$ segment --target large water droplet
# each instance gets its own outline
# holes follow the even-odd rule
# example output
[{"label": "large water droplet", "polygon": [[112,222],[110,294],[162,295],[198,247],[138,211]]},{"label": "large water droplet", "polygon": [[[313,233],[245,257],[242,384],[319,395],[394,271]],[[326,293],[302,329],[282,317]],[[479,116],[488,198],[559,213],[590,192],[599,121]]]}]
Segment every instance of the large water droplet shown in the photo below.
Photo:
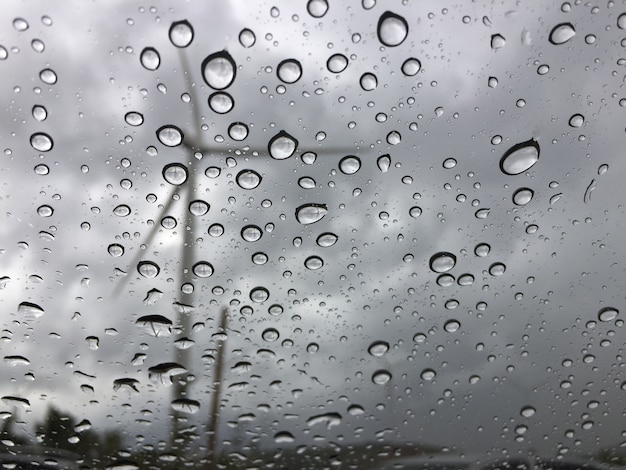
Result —
[{"label": "large water droplet", "polygon": [[250,190],[255,188],[259,186],[262,180],[261,175],[255,171],[250,169],[246,169],[239,172],[236,177],[236,181],[239,186],[243,189]]},{"label": "large water droplet", "polygon": [[374,384],[381,385],[387,384],[391,379],[392,375],[389,371],[382,369],[377,371],[372,375],[372,381]]},{"label": "large water droplet", "polygon": [[361,87],[364,91],[372,91],[376,89],[378,84],[377,77],[372,73],[367,72],[363,74],[360,78],[359,82]]},{"label": "large water droplet", "polygon": [[536,409],[534,407],[530,406],[524,406],[520,411],[520,415],[523,417],[527,418],[531,417],[536,413]]},{"label": "large water droplet", "polygon": [[512,200],[517,205],[522,206],[529,203],[532,199],[534,195],[534,191],[529,188],[520,188],[514,192]]},{"label": "large water droplet", "polygon": [[120,204],[113,209],[113,214],[114,214],[119,217],[125,217],[131,214],[131,210],[129,206],[125,204]]},{"label": "large water droplet", "polygon": [[33,133],[30,138],[30,143],[33,148],[38,151],[44,152],[48,152],[52,149],[54,144],[52,138],[48,134],[44,133]]},{"label": "large water droplet", "polygon": [[171,385],[173,382],[173,377],[187,372],[187,369],[178,363],[168,362],[156,365],[148,369],[149,377],[152,383],[163,385]]},{"label": "large water droplet", "polygon": [[307,3],[307,10],[310,15],[315,18],[320,18],[324,16],[327,12],[329,8],[328,0],[309,0]]},{"label": "large water droplet", "polygon": [[130,112],[126,113],[125,118],[126,123],[132,126],[136,127],[142,125],[144,121],[144,117],[141,113],[132,111],[134,112]]},{"label": "large water droplet", "polygon": [[347,68],[348,64],[348,59],[345,55],[341,54],[334,54],[328,59],[327,63],[327,67],[330,72],[335,73],[341,73]]},{"label": "large water droplet", "polygon": [[225,114],[229,112],[233,109],[235,103],[233,97],[229,94],[225,92],[216,92],[211,94],[208,100],[208,104],[212,111],[218,114]]},{"label": "large water droplet", "polygon": [[333,412],[317,415],[313,416],[307,419],[306,424],[309,426],[315,426],[320,424],[324,424],[328,428],[340,425],[342,420],[342,416],[339,413]]},{"label": "large water droplet", "polygon": [[278,331],[274,328],[267,328],[262,332],[262,336],[263,340],[270,342],[273,342],[279,339],[280,335]]},{"label": "large water droplet", "polygon": [[391,163],[391,159],[389,154],[386,154],[379,157],[378,157],[377,161],[377,165],[380,171],[384,173],[388,171],[390,167]]},{"label": "large water droplet", "polygon": [[192,215],[197,216],[202,216],[206,214],[210,209],[210,205],[206,201],[200,200],[195,200],[189,203],[189,211]]},{"label": "large water droplet", "polygon": [[414,58],[407,58],[403,63],[401,67],[402,73],[406,76],[413,76],[417,74],[421,69],[421,63],[418,59]]},{"label": "large water droplet", "polygon": [[274,442],[278,444],[280,444],[291,443],[295,441],[295,437],[290,433],[286,431],[282,431],[277,433],[274,435]]},{"label": "large water droplet", "polygon": [[496,50],[505,46],[506,42],[505,38],[502,35],[498,34],[494,34],[491,36],[491,40],[490,44],[492,49]]},{"label": "large water droplet", "polygon": [[270,139],[268,146],[268,150],[272,158],[279,160],[287,159],[293,155],[297,149],[299,141],[284,131],[280,131],[279,133]]},{"label": "large water droplet", "polygon": [[570,117],[569,121],[569,125],[574,128],[578,128],[582,126],[584,123],[584,116],[580,114],[575,114]]},{"label": "large water droplet", "polygon": [[297,82],[301,78],[302,74],[302,68],[301,64],[298,60],[294,59],[287,59],[280,62],[277,68],[277,75],[279,79],[283,82],[287,84],[291,84]]},{"label": "large water droplet", "polygon": [[531,168],[538,160],[540,155],[540,148],[538,142],[533,139],[515,145],[506,151],[500,161],[500,168],[502,172],[508,175],[516,175],[524,172]]},{"label": "large water droplet", "polygon": [[339,164],[339,168],[342,173],[349,175],[356,174],[354,173],[358,172],[361,166],[361,162],[359,158],[350,154],[349,156],[344,157],[340,160]]},{"label": "large water droplet", "polygon": [[388,343],[384,341],[376,341],[372,343],[371,343],[369,347],[368,348],[368,352],[373,356],[380,357],[384,355],[389,349],[389,343]]},{"label": "large water droplet", "polygon": [[216,90],[222,90],[227,88],[234,82],[236,75],[236,65],[234,60],[230,54],[226,51],[219,51],[208,56],[204,59],[201,65],[202,76],[207,84],[212,88]]},{"label": "large water droplet", "polygon": [[254,225],[248,225],[243,227],[241,231],[241,237],[246,241],[251,242],[255,242],[259,240],[262,236],[263,232],[258,226]]},{"label": "large water droplet", "polygon": [[598,313],[598,319],[603,322],[606,322],[614,320],[617,316],[619,312],[618,310],[613,307],[603,307]]},{"label": "large water droplet", "polygon": [[168,318],[161,315],[154,314],[140,317],[134,323],[144,329],[147,333],[157,337],[169,336],[171,332],[172,321]]},{"label": "large water droplet", "polygon": [[179,145],[182,143],[184,136],[183,132],[177,127],[172,125],[166,125],[159,128],[156,132],[157,137],[160,142],[164,145],[168,147],[174,147]]},{"label": "large water droplet", "polygon": [[160,56],[157,50],[151,47],[147,47],[143,49],[140,55],[140,61],[144,68],[148,70],[153,71],[158,69],[160,65]]},{"label": "large water droplet", "polygon": [[444,330],[448,332],[454,332],[458,331],[461,326],[460,322],[456,320],[448,320],[444,325]]},{"label": "large water droplet", "polygon": [[446,272],[450,270],[455,266],[456,262],[456,256],[448,252],[438,252],[431,257],[429,263],[431,270],[438,273],[442,273]]},{"label": "large water droplet", "polygon": [[47,111],[45,107],[41,105],[34,105],[32,109],[32,114],[35,119],[40,122],[45,120],[47,117]]},{"label": "large water droplet", "polygon": [[21,302],[18,306],[18,314],[23,315],[26,317],[32,317],[37,318],[43,315],[45,312],[43,308],[37,304],[25,301],[26,302]]},{"label": "large water droplet", "polygon": [[320,247],[329,247],[333,245],[337,242],[338,238],[336,234],[328,232],[324,232],[326,233],[323,233],[317,237],[316,242]]},{"label": "large water droplet", "polygon": [[555,26],[551,31],[549,35],[549,42],[555,45],[560,45],[566,43],[574,37],[576,33],[574,27],[571,23],[561,23]]},{"label": "large water droplet", "polygon": [[323,218],[328,212],[327,206],[323,204],[306,204],[298,207],[295,212],[296,220],[300,223],[304,225],[311,224],[317,222]]},{"label": "large water droplet", "polygon": [[192,399],[184,398],[179,398],[181,399],[176,399],[171,402],[172,409],[176,411],[190,414],[194,414],[198,412],[200,408],[200,402]]},{"label": "large water droplet", "polygon": [[202,261],[198,262],[193,266],[192,271],[194,275],[200,278],[206,278],[210,277],[213,273],[214,269],[210,262]]},{"label": "large water droplet", "polygon": [[241,141],[245,140],[248,135],[249,130],[247,125],[241,122],[234,122],[229,126],[228,131],[230,138],[236,141]]},{"label": "large water droplet", "polygon": [[307,258],[306,259],[304,263],[305,267],[310,270],[317,270],[323,267],[324,266],[324,262],[322,258],[318,256],[311,256]]},{"label": "large water droplet", "polygon": [[499,276],[503,275],[506,269],[506,267],[503,263],[497,262],[498,263],[493,263],[489,268],[489,273],[494,276]]},{"label": "large water droplet", "polygon": [[390,11],[385,11],[378,20],[377,33],[379,41],[384,45],[390,47],[394,47],[400,45],[407,37],[409,29],[406,19]]},{"label": "large water droplet", "polygon": [[192,41],[194,37],[194,30],[191,24],[187,20],[183,20],[172,23],[169,30],[169,36],[170,40],[174,46],[181,48],[187,47]]},{"label": "large water droplet", "polygon": [[432,381],[436,376],[436,372],[432,369],[429,368],[425,369],[421,372],[420,377],[424,380],[428,381]]},{"label": "large water droplet", "polygon": [[24,19],[20,17],[18,17],[13,20],[13,26],[17,31],[22,32],[28,29],[29,27],[29,23]]},{"label": "large water droplet", "polygon": [[140,261],[137,266],[137,270],[142,277],[150,278],[154,278],[158,275],[160,271],[160,267],[155,263],[151,261]]},{"label": "large water droplet", "polygon": [[256,41],[256,37],[253,31],[247,28],[243,28],[239,34],[239,41],[242,46],[246,48],[250,48],[254,45]]},{"label": "large water droplet", "polygon": [[111,256],[116,257],[121,257],[124,253],[125,250],[123,246],[119,244],[110,244],[108,247],[108,251]]},{"label": "large water droplet", "polygon": [[187,168],[183,165],[179,163],[174,163],[166,165],[163,169],[162,173],[164,180],[173,185],[181,185],[187,180],[188,176],[188,172]]}]

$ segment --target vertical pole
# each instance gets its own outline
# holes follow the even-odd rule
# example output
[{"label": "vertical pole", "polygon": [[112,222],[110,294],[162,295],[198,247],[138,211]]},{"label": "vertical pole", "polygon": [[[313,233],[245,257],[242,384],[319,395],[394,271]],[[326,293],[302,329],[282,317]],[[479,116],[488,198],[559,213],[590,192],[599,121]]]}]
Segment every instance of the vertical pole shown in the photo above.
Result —
[{"label": "vertical pole", "polygon": [[[223,373],[224,365],[225,345],[227,338],[218,342],[217,348],[213,381],[213,392],[207,432],[208,434],[208,450],[211,469],[217,469],[217,465],[218,455],[217,448],[219,425],[219,405],[223,383]],[[221,313],[220,330],[226,334],[228,308],[223,306]]]}]

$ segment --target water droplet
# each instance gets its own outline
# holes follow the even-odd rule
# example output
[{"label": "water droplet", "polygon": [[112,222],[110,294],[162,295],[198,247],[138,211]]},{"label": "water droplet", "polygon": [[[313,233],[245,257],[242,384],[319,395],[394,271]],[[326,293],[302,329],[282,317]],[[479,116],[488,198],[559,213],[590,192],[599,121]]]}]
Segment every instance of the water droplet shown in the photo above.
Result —
[{"label": "water droplet", "polygon": [[301,188],[306,189],[314,189],[316,186],[316,182],[313,178],[309,177],[302,177],[298,179],[298,184]]},{"label": "water droplet", "polygon": [[38,207],[37,212],[39,216],[44,217],[50,217],[54,214],[54,210],[51,206],[47,205],[43,205]]},{"label": "water droplet", "polygon": [[290,158],[296,151],[298,146],[298,140],[293,137],[284,131],[280,131],[279,133],[270,139],[268,146],[268,150],[272,158],[279,160]]},{"label": "water droplet", "polygon": [[418,218],[422,213],[422,209],[418,206],[414,206],[409,209],[409,215],[414,218]]},{"label": "water droplet", "polygon": [[257,265],[262,265],[266,264],[269,258],[268,258],[267,254],[266,254],[262,252],[257,252],[252,255],[252,262]]},{"label": "water droplet", "polygon": [[402,73],[406,76],[415,76],[421,69],[421,62],[417,59],[412,57],[405,60],[402,65],[401,68]]},{"label": "water droplet", "polygon": [[372,382],[375,384],[379,385],[383,385],[389,382],[392,378],[392,376],[390,372],[386,370],[382,369],[377,371],[372,375]]},{"label": "water droplet", "polygon": [[317,222],[323,218],[328,212],[327,206],[323,204],[306,204],[298,207],[295,212],[296,220],[300,223],[304,225],[311,224]]},{"label": "water droplet", "polygon": [[598,313],[598,319],[603,322],[606,322],[611,321],[615,319],[619,313],[619,311],[613,307],[603,307]]},{"label": "water droplet", "polygon": [[171,402],[172,409],[176,411],[190,414],[194,414],[198,412],[200,408],[200,402],[191,399],[185,398],[179,398],[181,399],[176,399]]},{"label": "water droplet", "polygon": [[489,77],[488,80],[488,86],[491,88],[496,88],[498,84],[498,79],[495,77]]},{"label": "water droplet", "polygon": [[571,23],[561,23],[555,26],[551,31],[549,35],[549,42],[555,45],[560,45],[566,43],[574,37],[576,33],[574,27]]},{"label": "water droplet", "polygon": [[469,286],[473,284],[474,282],[474,276],[471,274],[467,273],[460,275],[457,281],[457,283],[461,286]]},{"label": "water droplet", "polygon": [[301,78],[302,74],[302,68],[301,64],[298,60],[292,59],[287,59],[280,62],[277,68],[277,75],[280,80],[284,83],[288,84],[292,84],[296,82]]},{"label": "water droplet", "polygon": [[30,404],[29,400],[21,397],[7,395],[1,398],[2,402],[8,407],[17,407],[23,409],[30,409]]},{"label": "water droplet", "polygon": [[[295,441],[295,437],[289,432],[285,431],[277,432],[274,436],[274,442],[278,444],[280,444],[291,443]],[[316,0],[312,0],[308,3],[312,3],[310,2]]]},{"label": "water droplet", "polygon": [[262,236],[263,232],[258,226],[254,225],[248,225],[243,227],[241,231],[241,237],[246,241],[251,242],[255,242],[259,240]]},{"label": "water droplet", "polygon": [[387,143],[390,145],[396,145],[400,143],[401,141],[401,134],[396,131],[392,131],[387,134],[386,139]]},{"label": "water droplet", "polygon": [[193,200],[189,205],[189,211],[192,215],[197,216],[202,216],[206,214],[210,209],[210,205],[206,201],[200,200]]},{"label": "water droplet", "polygon": [[361,162],[359,158],[350,154],[349,156],[344,157],[340,160],[339,164],[339,168],[342,173],[349,175],[356,174],[354,173],[358,172],[361,166]]},{"label": "water droplet", "polygon": [[150,71],[154,71],[158,69],[160,65],[160,56],[157,50],[151,47],[147,47],[143,49],[140,55],[140,61],[143,67]]},{"label": "water droplet", "polygon": [[249,130],[247,125],[241,122],[234,122],[229,126],[228,131],[230,138],[236,141],[242,141],[246,139],[248,135]]},{"label": "water droplet", "polygon": [[443,274],[439,276],[438,276],[436,281],[438,285],[442,286],[443,287],[448,287],[454,285],[455,279],[455,277],[449,274]]},{"label": "water droplet", "polygon": [[49,174],[49,168],[47,165],[43,164],[40,164],[34,167],[34,169],[35,173],[38,175],[45,175]]},{"label": "water droplet", "polygon": [[171,216],[166,216],[162,218],[161,222],[161,226],[166,229],[170,230],[176,227],[177,226],[177,222],[175,218]]},{"label": "water droplet", "polygon": [[453,168],[457,165],[457,161],[453,158],[448,158],[443,161],[443,164],[442,164],[445,169],[449,169]]},{"label": "water droplet", "polygon": [[29,28],[29,24],[28,23],[25,19],[18,17],[13,20],[13,26],[17,31],[22,32],[28,29]]},{"label": "water droplet", "polygon": [[327,428],[329,428],[340,425],[342,420],[342,416],[339,413],[333,412],[317,415],[313,416],[307,419],[306,424],[309,426],[315,426],[321,424],[326,425]]},{"label": "water droplet", "polygon": [[444,325],[444,330],[447,332],[454,332],[458,331],[461,326],[460,322],[456,320],[448,320]]},{"label": "water droplet", "polygon": [[204,59],[201,65],[201,69],[204,80],[210,87],[216,90],[223,90],[227,88],[232,84],[236,77],[236,70],[237,68],[234,60],[230,54],[226,51],[219,51],[208,56]]},{"label": "water droplet", "polygon": [[187,168],[183,165],[178,163],[167,164],[163,169],[162,174],[165,181],[173,185],[181,185],[187,180],[188,176],[188,172]]},{"label": "water droplet", "polygon": [[327,12],[329,8],[328,0],[308,0],[307,5],[307,10],[310,15],[315,18],[320,18],[324,16]]},{"label": "water droplet", "polygon": [[85,340],[90,350],[98,350],[99,346],[99,338],[95,336],[89,336],[85,338]]},{"label": "water droplet", "polygon": [[137,270],[139,274],[146,278],[154,278],[158,275],[160,271],[160,267],[155,263],[151,261],[140,261],[137,266]]},{"label": "water droplet", "polygon": [[213,274],[214,270],[213,266],[208,262],[202,261],[198,262],[193,266],[192,271],[194,275],[200,278],[208,278]]},{"label": "water droplet", "polygon": [[120,204],[113,209],[113,214],[114,214],[119,217],[125,217],[131,214],[131,210],[129,206],[125,204]]},{"label": "water droplet", "polygon": [[488,255],[490,251],[491,248],[489,244],[483,243],[479,243],[481,244],[477,244],[474,250],[475,255],[480,257],[484,257]]},{"label": "water droplet", "polygon": [[7,49],[4,46],[0,45],[0,60],[5,60],[7,59],[9,54],[8,53]]},{"label": "water droplet", "polygon": [[209,235],[213,237],[219,237],[223,235],[225,230],[223,226],[223,225],[217,223],[211,225],[208,230]]},{"label": "water droplet", "polygon": [[126,123],[132,126],[136,127],[142,125],[144,121],[144,118],[142,114],[138,112],[130,112],[126,113],[125,118]]},{"label": "water droplet", "polygon": [[317,270],[323,267],[324,266],[324,262],[322,258],[318,256],[311,256],[307,258],[306,259],[304,263],[305,267],[310,270]]},{"label": "water droplet", "polygon": [[169,30],[169,36],[170,40],[174,46],[181,48],[189,46],[193,40],[194,36],[194,30],[191,24],[186,20],[180,20],[182,21],[173,22]]},{"label": "water droplet", "polygon": [[119,244],[110,244],[108,247],[108,251],[111,256],[116,257],[121,257],[124,253],[125,250],[123,246]]},{"label": "water droplet", "polygon": [[377,35],[380,42],[384,45],[390,47],[394,47],[400,45],[407,37],[409,29],[406,19],[390,11],[386,11],[380,16],[377,27]]},{"label": "water droplet", "polygon": [[498,263],[493,263],[489,268],[489,273],[493,276],[499,276],[503,275],[506,269],[506,266],[502,263],[496,262]]},{"label": "water droplet", "polygon": [[493,34],[491,37],[491,43],[490,41],[491,49],[496,50],[505,46],[506,42],[506,40],[502,35],[498,34]]},{"label": "water droplet", "polygon": [[584,123],[584,116],[580,114],[575,114],[570,117],[569,121],[569,125],[574,128],[578,128],[582,126]]},{"label": "water droplet", "polygon": [[548,65],[547,64],[543,64],[538,67],[537,72],[540,75],[544,75],[548,73],[550,69]]},{"label": "water droplet", "polygon": [[432,381],[436,376],[436,372],[432,369],[429,368],[425,369],[421,372],[420,377],[424,380],[428,381]]},{"label": "water droplet", "polygon": [[44,52],[45,48],[45,46],[44,42],[39,39],[33,39],[31,42],[31,46],[34,51],[40,53]]},{"label": "water droplet", "polygon": [[132,378],[121,378],[119,379],[115,379],[113,383],[113,390],[116,391],[124,390],[130,394],[138,394],[139,392],[137,385],[139,384],[139,380]]},{"label": "water droplet", "polygon": [[30,138],[30,143],[33,148],[38,151],[42,152],[46,152],[50,151],[53,147],[54,143],[52,138],[48,134],[44,133],[33,133]]},{"label": "water droplet", "polygon": [[8,364],[8,366],[13,367],[15,367],[21,365],[28,365],[31,363],[30,362],[26,357],[18,355],[9,355],[4,357],[4,362]]},{"label": "water droplet", "polygon": [[456,256],[448,252],[440,252],[433,255],[430,259],[429,264],[431,270],[438,273],[442,273],[446,272],[450,270],[455,266],[456,262]]},{"label": "water droplet", "polygon": [[626,29],[626,13],[623,13],[618,16],[617,23],[618,28],[622,29]]},{"label": "water droplet", "polygon": [[259,186],[262,180],[261,175],[255,171],[250,169],[246,169],[239,172],[236,177],[236,182],[242,189],[249,190],[253,189]]},{"label": "water droplet", "polygon": [[326,65],[329,71],[333,73],[341,73],[347,68],[348,64],[348,59],[345,55],[341,54],[333,54],[328,60]]},{"label": "water droplet", "polygon": [[368,352],[373,356],[380,357],[384,355],[389,349],[389,343],[388,343],[384,341],[376,341],[372,343],[371,343],[369,347],[368,348]]},{"label": "water droplet", "polygon": [[40,306],[34,303],[29,302],[21,302],[18,306],[18,314],[22,315],[28,318],[31,317],[37,318],[41,316],[45,313],[44,309]]},{"label": "water droplet", "polygon": [[336,234],[328,232],[325,232],[318,236],[316,240],[317,245],[321,247],[328,247],[332,246],[337,242],[338,238]]},{"label": "water droplet", "polygon": [[208,104],[212,111],[218,114],[225,114],[229,112],[233,109],[235,103],[233,97],[229,94],[225,92],[216,92],[211,94],[208,100]]},{"label": "water droplet", "polygon": [[161,363],[148,369],[149,378],[152,383],[168,386],[173,383],[173,377],[187,372],[187,369],[178,363],[170,362],[165,363]]},{"label": "water droplet", "polygon": [[243,28],[239,34],[239,41],[241,45],[245,48],[249,48],[253,46],[254,45],[256,41],[256,37],[253,31],[247,28]]},{"label": "water droplet", "polygon": [[359,82],[361,87],[365,91],[372,91],[377,88],[378,82],[376,75],[368,72],[363,74],[360,78]]},{"label": "water droplet", "polygon": [[533,139],[515,145],[506,151],[500,161],[500,168],[502,172],[508,175],[515,175],[520,174],[528,170],[538,161],[540,154],[540,148],[538,142]]},{"label": "water droplet", "polygon": [[160,337],[169,336],[171,333],[172,321],[168,318],[161,315],[155,315],[148,315],[138,318],[135,323],[137,325],[144,329],[147,333],[156,337]]},{"label": "water droplet", "polygon": [[512,199],[515,204],[521,206],[528,204],[532,199],[534,195],[534,191],[529,188],[518,188],[513,195]]},{"label": "water droplet", "polygon": [[184,136],[183,132],[177,127],[172,125],[166,125],[159,128],[156,132],[157,137],[160,142],[164,145],[168,147],[174,147],[179,145],[182,143]]},{"label": "water droplet", "polygon": [[378,157],[377,161],[377,165],[380,171],[384,173],[388,171],[391,165],[391,159],[389,154],[386,154],[379,157]]},{"label": "water droplet", "polygon": [[520,411],[520,415],[523,417],[527,418],[531,417],[536,413],[536,409],[534,407],[528,406],[524,406]]},{"label": "water droplet", "polygon": [[266,328],[262,333],[262,339],[268,342],[273,342],[279,339],[280,334],[279,333],[275,328]]}]

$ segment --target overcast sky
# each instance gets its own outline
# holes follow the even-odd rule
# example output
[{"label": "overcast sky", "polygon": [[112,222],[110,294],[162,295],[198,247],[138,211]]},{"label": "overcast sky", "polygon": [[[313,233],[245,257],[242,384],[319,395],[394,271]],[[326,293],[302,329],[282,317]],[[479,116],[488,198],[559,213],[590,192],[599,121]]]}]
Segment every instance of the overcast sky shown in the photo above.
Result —
[{"label": "overcast sky", "polygon": [[[187,367],[195,378],[187,396],[202,403],[192,421],[208,415],[213,368],[205,356],[214,353],[220,306],[230,306],[221,420],[224,435],[260,436],[262,446],[272,446],[275,433],[291,431],[295,445],[338,441],[420,442],[478,452],[531,449],[554,457],[561,447],[578,454],[620,444],[625,391],[620,390],[623,348],[621,314],[607,322],[597,320],[602,307],[622,308],[624,171],[623,73],[618,17],[626,7],[549,4],[441,6],[440,2],[366,2],[333,2],[321,19],[307,13],[306,2],[190,2],[170,8],[169,3],[93,3],[8,2],[4,7],[0,41],[8,56],[0,62],[2,162],[0,169],[0,275],[7,283],[0,293],[3,336],[0,395],[29,399],[31,407],[18,413],[28,430],[51,403],[93,423],[96,429],[116,427],[156,440],[165,438],[173,389],[151,383],[147,368],[174,360],[176,334],[156,338],[135,324],[142,315],[162,315],[181,325],[172,302],[194,300],[190,322],[206,326],[192,333]],[[201,77],[204,58],[226,50],[237,66],[235,81],[225,90],[235,101],[227,114],[214,113],[206,102],[215,90]],[[207,215],[189,217],[184,185],[176,188],[164,179],[163,168],[175,162],[194,172],[193,198],[211,204]],[[499,160],[510,148],[534,138],[540,148],[538,162],[517,176],[502,173]],[[473,284],[440,286],[428,262],[437,252],[451,252],[457,260],[449,275],[472,274]],[[387,9],[405,19],[409,33],[400,45],[385,48],[376,30]],[[213,149],[196,159],[186,146],[165,147],[157,137],[158,128],[176,125],[191,146]],[[267,145],[281,130],[298,140],[297,151],[284,161],[270,158]],[[202,260],[215,269],[210,278],[186,277],[195,287],[193,297],[181,294],[181,271]],[[188,48],[176,48],[167,35],[172,22],[188,20],[196,32]],[[306,204],[325,205],[328,212],[319,222],[303,226],[295,217],[296,209]],[[282,83],[276,72],[284,60],[299,60],[303,75],[294,83]],[[576,35],[560,46],[549,41],[552,28],[570,22]],[[137,254],[161,268],[155,279],[142,278],[133,262]],[[236,176],[245,169],[262,175],[260,186],[250,190],[239,187]],[[154,48],[161,58],[156,71],[144,68],[139,57],[145,48]],[[343,415],[339,426],[306,423],[310,417],[330,412]],[[240,230],[249,225],[261,227],[264,236],[257,242],[243,241]],[[148,247],[146,239],[165,214],[177,218],[175,229],[159,228]],[[327,60],[342,53],[349,63],[340,74],[328,71]],[[354,175],[341,172],[340,161],[351,154],[362,163]],[[533,200],[519,207],[511,199],[518,188],[531,188]],[[138,393],[114,389],[114,379],[136,378]],[[249,127],[243,142],[229,136],[229,126],[238,121]],[[387,342],[391,348],[380,358],[367,353],[373,341]],[[407,77],[401,66],[410,57],[420,60],[420,72]],[[46,313],[37,317],[17,309],[23,301],[39,305]],[[318,247],[316,237],[329,231],[339,238],[332,247]],[[377,88],[366,92],[359,84],[366,72],[377,76]],[[256,287],[267,288],[270,299],[256,304],[249,296]],[[246,27],[255,33],[254,45],[243,47],[239,33]],[[380,386],[371,380],[377,370],[390,371],[391,381]],[[53,139],[51,151],[37,151],[41,132]],[[308,257],[319,256],[325,264],[316,271],[304,267]],[[193,232],[187,261],[181,257],[185,231]],[[144,115],[140,127],[124,121],[129,111]],[[143,303],[151,288],[164,293],[154,304]],[[258,417],[227,428],[226,424],[249,412]],[[389,153],[391,168],[381,172],[376,159]],[[492,248],[484,258],[473,253],[480,242]],[[125,247],[120,258],[108,254],[111,243]],[[263,339],[268,327],[280,332],[276,342]],[[208,234],[213,223],[225,227],[220,238]],[[252,254],[266,253],[267,264],[254,265]],[[231,370],[240,360],[251,363],[249,371]],[[222,169],[217,179],[204,175],[209,166]],[[507,267],[501,276],[489,272],[495,262]],[[301,156],[309,150],[319,154],[311,165]],[[127,217],[113,213],[120,204],[131,208]],[[298,185],[304,176],[315,180],[310,190]],[[519,414],[528,405],[538,410],[531,418]],[[445,331],[449,319],[461,323],[457,331]],[[436,371],[434,381],[421,378],[424,369]],[[14,364],[10,356],[25,356],[30,364]],[[281,315],[267,313],[274,303],[284,307]],[[361,405],[364,414],[349,414],[350,405]],[[89,349],[90,336],[99,338],[98,350]],[[143,364],[131,363],[137,353],[146,354]],[[123,283],[115,268],[128,272],[128,281]],[[177,193],[168,214],[160,212]],[[395,33],[404,23],[392,17]],[[6,399],[1,411],[14,410]]]}]

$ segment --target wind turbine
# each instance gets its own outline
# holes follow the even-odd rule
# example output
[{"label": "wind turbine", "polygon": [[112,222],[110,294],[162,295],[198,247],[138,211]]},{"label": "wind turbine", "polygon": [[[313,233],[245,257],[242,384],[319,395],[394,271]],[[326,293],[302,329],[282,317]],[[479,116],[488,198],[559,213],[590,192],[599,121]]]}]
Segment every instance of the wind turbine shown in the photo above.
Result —
[{"label": "wind turbine", "polygon": [[[183,48],[178,48],[179,55],[188,93],[191,98],[189,102],[195,127],[193,135],[185,133],[179,144],[189,152],[187,167],[187,178],[180,184],[172,187],[163,207],[155,220],[160,220],[172,210],[175,200],[182,199],[187,210],[182,216],[183,242],[181,246],[180,285],[193,285],[193,281],[196,276],[191,268],[195,260],[196,219],[188,210],[193,200],[193,193],[196,185],[198,153],[204,157],[232,150],[226,147],[205,146],[202,142],[200,103],[191,77],[189,65]],[[207,452],[212,468],[216,468],[219,419],[219,401],[222,393],[225,350],[225,340],[219,340],[217,347],[213,378],[213,391],[209,413]],[[181,289],[179,303],[184,307],[178,309],[178,317],[176,325],[180,325],[177,340],[189,338],[191,331],[192,309],[185,309],[184,306],[193,306],[194,291]],[[170,437],[170,446],[179,456],[186,446],[185,439],[178,436],[183,435],[181,427],[183,412],[174,410],[172,415]],[[160,229],[159,224],[155,223],[143,242],[146,250],[138,250],[126,272],[132,272],[138,265],[145,251],[151,246]],[[173,388],[173,401],[181,398],[187,398],[187,390],[188,384],[186,380],[175,380]],[[353,147],[345,147],[314,149],[316,155],[334,155],[349,152]],[[189,350],[176,348],[174,362],[184,366],[189,365]],[[225,333],[228,328],[228,307],[222,306],[218,332]],[[114,290],[114,295],[118,296],[128,283],[131,276],[127,275],[121,279]],[[256,158],[272,156],[269,148],[250,149]],[[181,197],[175,198],[175,193]]]}]

